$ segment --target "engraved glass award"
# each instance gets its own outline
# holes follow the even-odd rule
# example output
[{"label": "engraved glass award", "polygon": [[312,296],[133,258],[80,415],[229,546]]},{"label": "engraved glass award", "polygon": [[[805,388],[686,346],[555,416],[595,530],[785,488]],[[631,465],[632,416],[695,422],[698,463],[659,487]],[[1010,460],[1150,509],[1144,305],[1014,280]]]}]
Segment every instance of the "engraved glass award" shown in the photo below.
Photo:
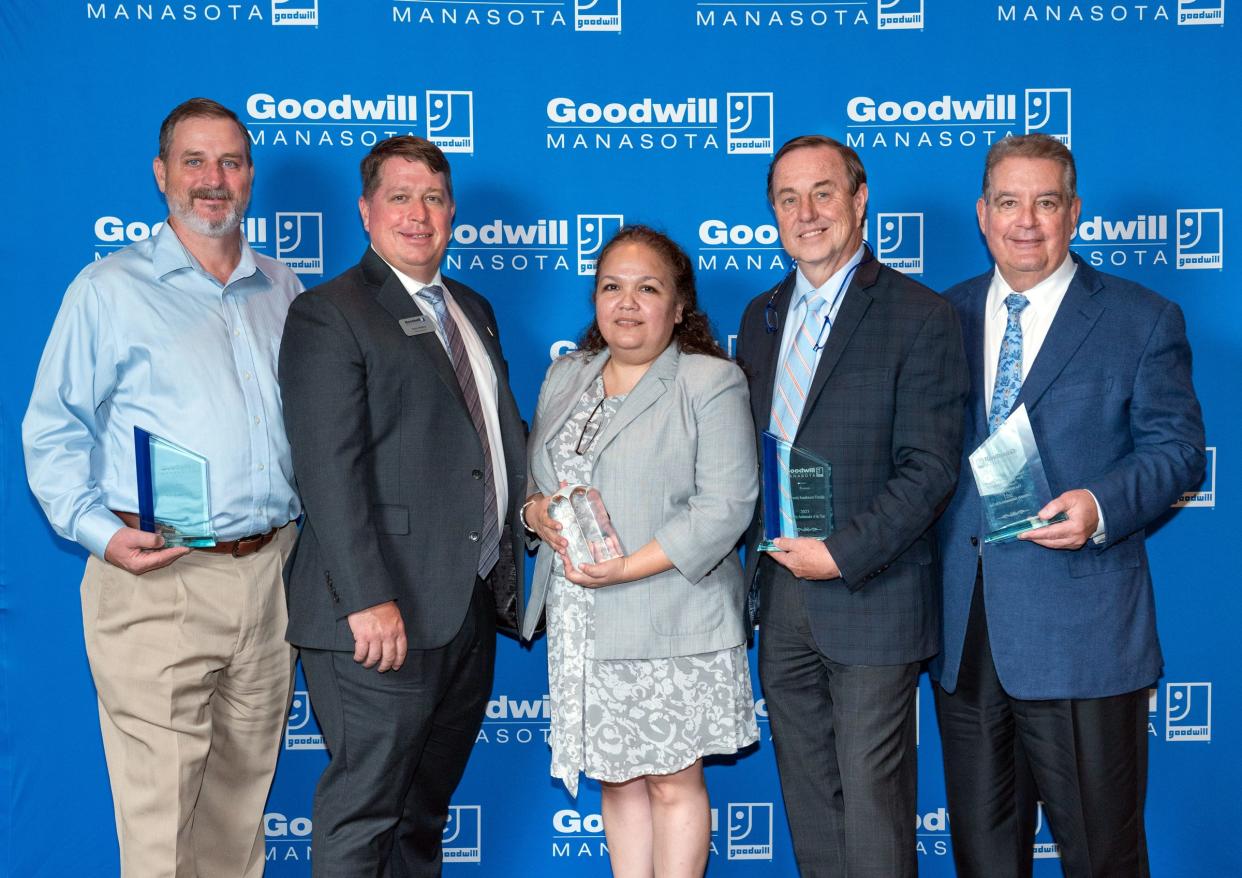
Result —
[{"label": "engraved glass award", "polygon": [[217,544],[210,526],[208,460],[202,456],[140,428],[134,427],[140,526],[142,530],[163,535],[166,546],[207,547]]},{"label": "engraved glass award", "polygon": [[1015,539],[1019,534],[1068,519],[1062,512],[1050,520],[1039,519],[1037,513],[1052,497],[1025,405],[1021,405],[1012,412],[1001,426],[968,457],[982,502],[988,530],[985,543],[996,543]]},{"label": "engraved glass award", "polygon": [[764,538],[758,546],[758,551],[779,551],[774,542],[776,538],[805,537],[824,539],[833,531],[831,465],[813,453],[800,448],[765,430],[761,437],[763,466],[763,510]]},{"label": "engraved glass award", "polygon": [[567,555],[575,567],[585,564],[597,563],[623,556],[625,552],[598,490],[594,487],[583,485],[570,485],[562,488],[552,496],[548,509],[549,516],[561,524],[561,534],[568,542]]}]

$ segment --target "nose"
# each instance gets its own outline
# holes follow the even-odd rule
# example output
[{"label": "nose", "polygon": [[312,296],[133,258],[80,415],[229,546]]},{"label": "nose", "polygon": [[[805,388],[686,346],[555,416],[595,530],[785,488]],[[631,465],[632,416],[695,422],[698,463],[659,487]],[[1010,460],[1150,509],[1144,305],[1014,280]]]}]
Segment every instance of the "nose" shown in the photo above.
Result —
[{"label": "nose", "polygon": [[218,163],[208,161],[203,163],[202,182],[209,187],[217,189],[224,179],[223,171]]},{"label": "nose", "polygon": [[409,210],[409,216],[411,220],[420,223],[426,223],[429,218],[429,210],[427,205],[423,199],[419,198],[415,198],[410,201]]},{"label": "nose", "polygon": [[1036,224],[1035,211],[1035,206],[1033,202],[1020,204],[1016,221],[1021,227],[1031,227]]},{"label": "nose", "polygon": [[816,213],[812,201],[809,197],[799,199],[798,204],[798,220],[805,222],[813,221],[816,217]]}]

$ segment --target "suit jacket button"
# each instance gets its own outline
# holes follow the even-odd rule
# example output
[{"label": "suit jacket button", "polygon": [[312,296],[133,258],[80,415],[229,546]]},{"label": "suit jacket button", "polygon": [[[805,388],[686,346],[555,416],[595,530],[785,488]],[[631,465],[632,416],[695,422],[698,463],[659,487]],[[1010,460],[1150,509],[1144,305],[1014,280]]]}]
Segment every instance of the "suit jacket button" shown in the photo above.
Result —
[{"label": "suit jacket button", "polygon": [[478,469],[474,469],[471,473],[472,477],[476,480],[482,479],[483,475],[482,471]]},{"label": "suit jacket button", "polygon": [[979,541],[977,536],[970,536],[970,542],[972,546],[978,546]]},{"label": "suit jacket button", "polygon": [[480,539],[480,533],[477,531],[471,531],[468,536],[471,541],[476,542]]}]

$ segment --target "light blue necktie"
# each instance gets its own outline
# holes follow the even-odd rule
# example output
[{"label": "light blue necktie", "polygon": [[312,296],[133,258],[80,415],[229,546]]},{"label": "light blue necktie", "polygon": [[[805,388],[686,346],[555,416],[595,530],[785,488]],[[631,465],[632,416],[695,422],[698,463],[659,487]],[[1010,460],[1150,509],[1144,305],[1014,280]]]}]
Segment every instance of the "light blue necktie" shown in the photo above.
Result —
[{"label": "light blue necktie", "polygon": [[1019,395],[1022,384],[1023,337],[1019,316],[1029,304],[1029,299],[1020,293],[1012,293],[1004,299],[1008,312],[1008,319],[1000,349],[996,379],[988,419],[989,433],[993,433],[1004,423]]},{"label": "light blue necktie", "polygon": [[[827,303],[813,292],[801,296],[797,308],[805,308],[804,315],[784,360],[776,385],[771,412],[770,431],[792,444],[802,415],[814,373],[816,344],[823,327],[823,318],[820,312]],[[797,535],[791,497],[782,489],[780,498],[781,534]],[[782,470],[780,482],[782,487],[788,484],[789,461],[787,453],[783,450],[778,456]]]},{"label": "light blue necktie", "polygon": [[446,346],[472,422],[479,437],[482,448],[484,493],[483,523],[480,533],[480,560],[478,568],[479,576],[485,578],[497,561],[499,553],[500,533],[497,515],[497,500],[489,439],[482,411],[481,403],[472,368],[456,323],[446,306],[442,288],[436,285],[428,285],[418,292],[418,296],[431,304],[444,335]]}]

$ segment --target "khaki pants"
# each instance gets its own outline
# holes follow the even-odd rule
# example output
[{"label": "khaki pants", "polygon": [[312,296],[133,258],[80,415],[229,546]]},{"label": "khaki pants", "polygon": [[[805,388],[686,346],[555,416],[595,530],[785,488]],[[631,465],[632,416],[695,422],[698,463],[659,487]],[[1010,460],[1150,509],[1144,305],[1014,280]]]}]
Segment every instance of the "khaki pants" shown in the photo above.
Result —
[{"label": "khaki pants", "polygon": [[86,647],[99,699],[100,720],[113,797],[123,877],[128,878],[245,878],[262,875],[264,863],[263,813],[291,695],[294,653],[283,637],[287,619],[281,572],[296,537],[296,528],[288,525],[263,550],[242,559],[196,551],[157,571],[137,577],[92,556],[87,563],[81,589]]}]

